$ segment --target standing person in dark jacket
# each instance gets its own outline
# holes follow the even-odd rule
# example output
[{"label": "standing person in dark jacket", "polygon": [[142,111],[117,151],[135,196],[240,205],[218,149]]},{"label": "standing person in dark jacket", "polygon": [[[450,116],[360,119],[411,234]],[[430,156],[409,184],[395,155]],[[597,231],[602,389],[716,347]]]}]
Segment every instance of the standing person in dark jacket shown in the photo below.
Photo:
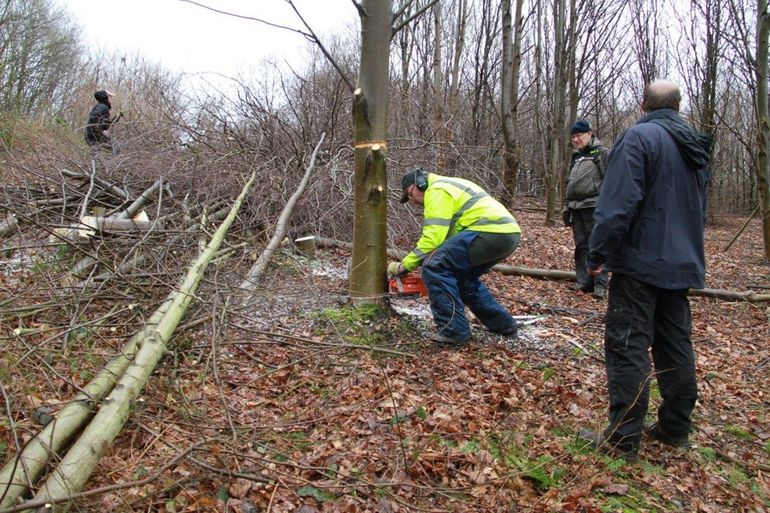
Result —
[{"label": "standing person in dark jacket", "polygon": [[583,120],[578,120],[571,129],[571,141],[574,151],[571,159],[565,197],[566,202],[563,212],[564,226],[571,226],[575,244],[574,257],[577,282],[575,289],[585,292],[592,292],[594,297],[601,299],[605,298],[609,274],[605,271],[594,277],[586,271],[586,264],[589,248],[589,240],[593,226],[593,216],[608,160],[608,151],[599,140],[594,137],[590,122]]},{"label": "standing person in dark jacket", "polygon": [[89,116],[88,123],[85,129],[85,140],[91,146],[101,146],[108,149],[112,149],[111,139],[107,132],[111,127],[122,115],[122,112],[112,119],[110,116],[113,95],[110,91],[100,90],[95,93],[94,96],[98,103],[91,110]]},{"label": "standing person in dark jacket", "polygon": [[[648,402],[650,380],[657,379],[662,399],[657,422],[646,428],[652,439],[674,447],[688,447],[692,413],[697,397],[694,354],[690,336],[692,319],[687,293],[689,288],[703,288],[705,273],[704,240],[710,138],[693,130],[678,113],[681,97],[680,89],[670,81],[659,80],[648,85],[643,92],[642,109],[644,116],[618,140],[611,154],[599,201],[595,211],[588,264],[589,272],[596,275],[605,268],[614,273],[610,282],[605,335],[605,357],[609,396],[609,426],[601,433],[581,429],[580,436],[601,450],[633,461],[637,459]],[[651,349],[656,374],[652,374],[649,353]]]}]

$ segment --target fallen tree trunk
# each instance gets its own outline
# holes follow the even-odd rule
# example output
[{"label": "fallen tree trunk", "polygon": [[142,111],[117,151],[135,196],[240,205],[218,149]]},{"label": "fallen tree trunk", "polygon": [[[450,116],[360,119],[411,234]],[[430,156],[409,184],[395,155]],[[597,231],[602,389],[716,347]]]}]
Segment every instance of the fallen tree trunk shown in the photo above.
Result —
[{"label": "fallen tree trunk", "polygon": [[544,269],[513,266],[501,264],[497,264],[490,269],[505,275],[527,276],[541,278],[551,280],[559,280],[576,281],[576,273],[572,271],[568,271]]},{"label": "fallen tree trunk", "polygon": [[13,214],[9,214],[6,219],[6,220],[0,223],[0,238],[11,234],[15,232],[19,227],[17,218]]},{"label": "fallen tree trunk", "polygon": [[[550,280],[576,281],[576,274],[572,271],[568,271],[532,268],[497,264],[490,269],[507,275],[535,277]],[[762,294],[751,291],[742,292],[717,289],[703,288],[705,289],[689,289],[689,295],[707,297],[731,301],[764,302],[770,302],[770,294]],[[316,243],[323,247],[334,247],[352,250],[352,244],[343,241],[322,237],[316,237]],[[407,254],[403,251],[388,248],[387,253],[390,258],[401,259]]]},{"label": "fallen tree trunk", "polygon": [[95,406],[105,398],[132,360],[140,343],[149,335],[153,333],[158,322],[163,318],[172,302],[169,297],[148,319],[144,328],[133,336],[122,349],[120,354],[111,360],[82,390],[72,401],[67,404],[44,429],[28,442],[21,452],[7,462],[0,472],[0,508],[9,507],[17,503],[20,497],[28,491],[29,485],[39,479],[50,457],[62,450],[83,427],[93,415]]},{"label": "fallen tree trunk", "polygon": [[[161,186],[163,182],[162,178],[159,179],[139,197],[125,210],[114,216],[121,219],[129,219],[134,217],[143,207],[150,198]],[[83,277],[97,262],[96,259],[90,256],[86,256],[73,266],[71,271],[71,275]]]},{"label": "fallen tree trunk", "polygon": [[230,213],[213,235],[211,241],[188,270],[184,280],[173,295],[166,313],[158,323],[152,335],[146,338],[137,350],[134,358],[108,396],[103,401],[96,414],[80,436],[49,476],[36,495],[33,500],[56,502],[66,501],[70,494],[80,490],[85,484],[103,453],[108,449],[128,418],[133,405],[157,364],[167,350],[167,344],[193,298],[207,266],[219,248],[228,230],[234,221],[256,176],[254,172],[233,205]]},{"label": "fallen tree trunk", "polygon": [[739,292],[720,289],[713,289],[705,288],[703,289],[689,289],[689,295],[694,296],[699,296],[725,300],[730,301],[763,302],[770,302],[770,294],[766,294],[756,293],[752,291]]},{"label": "fallen tree trunk", "polygon": [[132,201],[133,199],[129,192],[119,188],[116,186],[98,177],[89,175],[89,174],[79,171],[71,171],[66,169],[62,169],[61,174],[66,177],[78,179],[85,181],[91,181],[121,200],[126,201]]},{"label": "fallen tree trunk", "polygon": [[142,232],[147,231],[154,226],[156,229],[162,229],[161,225],[153,221],[147,220],[126,219],[115,216],[106,217],[90,216],[83,216],[80,221],[81,225],[98,232],[113,233],[136,232]]},{"label": "fallen tree trunk", "polygon": [[303,193],[308,183],[314,167],[316,156],[325,138],[325,133],[322,133],[318,143],[312,153],[304,175],[299,185],[286,204],[277,222],[274,233],[265,249],[248,273],[246,277],[240,285],[240,288],[247,291],[253,291],[256,287],[256,283],[271,259],[273,254],[278,247],[285,236],[289,219],[297,202]]},{"label": "fallen tree trunk", "polygon": [[[144,253],[130,258],[125,258],[123,262],[114,270],[105,271],[96,276],[90,277],[80,282],[73,284],[74,288],[87,288],[98,284],[101,285],[106,281],[117,275],[124,275],[143,264],[148,258],[148,254]],[[200,223],[195,223],[180,233],[168,240],[164,245],[166,249],[175,247],[183,237],[191,234],[201,229]],[[228,213],[228,209],[223,208],[218,210],[208,218],[208,222],[216,222],[225,218]]]},{"label": "fallen tree trunk", "polygon": [[[499,264],[492,267],[491,270],[499,272],[506,275],[518,275],[536,277],[557,280],[576,280],[575,272],[555,270],[541,269],[513,266]],[[324,247],[334,247],[352,250],[352,244],[346,242],[324,237],[316,237],[315,240],[318,245]],[[387,248],[387,254],[390,258],[401,259],[408,253],[399,249]]]}]

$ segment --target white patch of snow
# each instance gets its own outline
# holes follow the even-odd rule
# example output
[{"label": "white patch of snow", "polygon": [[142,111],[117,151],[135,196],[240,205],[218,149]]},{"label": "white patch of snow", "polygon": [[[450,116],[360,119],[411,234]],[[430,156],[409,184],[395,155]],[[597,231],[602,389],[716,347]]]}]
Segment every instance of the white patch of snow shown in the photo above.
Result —
[{"label": "white patch of snow", "polygon": [[432,316],[427,298],[421,298],[417,299],[411,298],[405,298],[391,297],[390,303],[395,312],[401,315],[408,315],[426,321],[432,321]]},{"label": "white patch of snow", "polygon": [[35,257],[25,254],[21,254],[9,260],[0,261],[0,271],[5,275],[9,275],[20,270],[31,268],[35,261]]},{"label": "white patch of snow", "polygon": [[343,268],[339,268],[332,265],[333,264],[317,261],[311,261],[310,266],[312,274],[316,276],[323,276],[344,279],[348,278],[347,270]]}]

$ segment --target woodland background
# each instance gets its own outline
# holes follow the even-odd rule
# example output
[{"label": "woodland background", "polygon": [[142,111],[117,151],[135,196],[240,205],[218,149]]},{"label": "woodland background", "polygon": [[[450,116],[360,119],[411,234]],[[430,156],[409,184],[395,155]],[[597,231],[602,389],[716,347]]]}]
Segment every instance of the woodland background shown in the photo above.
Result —
[{"label": "woodland background", "polygon": [[[653,446],[643,450],[644,464],[631,468],[592,453],[574,439],[576,428],[603,423],[605,404],[601,348],[603,304],[572,293],[565,284],[531,277],[490,275],[487,282],[515,314],[544,316],[514,343],[478,332],[468,350],[437,353],[420,335],[429,323],[418,315],[388,315],[347,305],[348,249],[323,249],[310,261],[283,245],[245,303],[239,285],[273,234],[280,213],[310,166],[315,171],[287,226],[288,240],[308,234],[349,242],[353,239],[354,165],[352,94],[363,55],[353,6],[348,33],[316,36],[308,19],[308,65],[294,69],[266,61],[223,84],[191,81],[137,55],[92,54],[66,10],[47,0],[1,0],[0,5],[0,232],[3,253],[0,272],[0,379],[5,416],[0,418],[0,453],[5,464],[100,371],[171,292],[253,172],[256,178],[190,309],[122,432],[99,462],[85,495],[72,491],[71,510],[160,511],[759,511],[770,508],[767,368],[770,315],[761,297],[770,285],[767,263],[770,218],[767,153],[767,3],[736,0],[653,1],[394,1],[387,120],[388,247],[408,249],[418,234],[421,213],[397,205],[400,176],[417,165],[472,179],[509,204],[524,230],[524,242],[509,263],[553,270],[572,269],[570,231],[555,225],[569,150],[568,128],[576,118],[588,118],[607,145],[638,118],[642,86],[662,76],[680,83],[687,99],[682,112],[695,127],[714,136],[708,248],[708,286],[743,293],[742,300],[693,298],[701,396],[692,453],[678,454]],[[137,233],[103,233],[83,243],[55,231],[77,224],[83,213],[120,212],[145,190],[151,228]],[[112,112],[125,114],[112,133],[120,154],[90,153],[81,134],[97,88],[117,92]]]}]

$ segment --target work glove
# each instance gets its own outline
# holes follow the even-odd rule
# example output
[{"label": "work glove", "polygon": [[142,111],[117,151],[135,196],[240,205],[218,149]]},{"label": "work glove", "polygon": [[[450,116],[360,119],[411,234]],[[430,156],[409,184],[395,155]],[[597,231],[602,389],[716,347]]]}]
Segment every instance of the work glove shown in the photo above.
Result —
[{"label": "work glove", "polygon": [[388,264],[387,271],[389,277],[395,277],[405,273],[407,271],[403,267],[400,262],[392,262]]},{"label": "work glove", "polygon": [[564,225],[565,226],[571,226],[572,222],[571,209],[567,209],[562,212],[562,214]]}]

